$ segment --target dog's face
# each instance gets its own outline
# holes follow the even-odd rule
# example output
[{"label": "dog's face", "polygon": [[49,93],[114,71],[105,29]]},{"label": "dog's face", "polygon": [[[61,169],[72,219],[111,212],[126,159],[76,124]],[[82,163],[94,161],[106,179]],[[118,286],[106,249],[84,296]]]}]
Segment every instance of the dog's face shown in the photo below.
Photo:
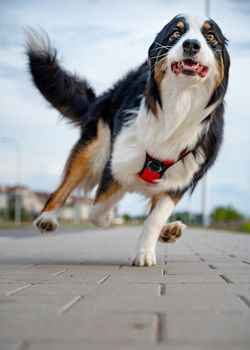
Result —
[{"label": "dog's face", "polygon": [[210,78],[214,80],[214,89],[217,89],[224,79],[225,75],[228,75],[229,61],[229,57],[226,48],[226,40],[219,27],[213,20],[205,17],[186,15],[177,15],[171,22],[167,24],[157,36],[149,50],[149,62],[154,79],[159,87],[163,79],[168,77],[180,81],[191,83],[198,83]]}]

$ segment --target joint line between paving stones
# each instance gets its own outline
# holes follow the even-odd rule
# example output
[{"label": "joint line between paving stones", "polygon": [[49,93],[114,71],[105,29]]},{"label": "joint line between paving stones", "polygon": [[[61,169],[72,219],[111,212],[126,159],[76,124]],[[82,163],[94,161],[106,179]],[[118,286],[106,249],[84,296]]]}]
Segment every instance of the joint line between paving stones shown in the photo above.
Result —
[{"label": "joint line between paving stones", "polygon": [[164,335],[165,321],[165,317],[164,313],[160,312],[156,312],[153,314],[152,333],[152,343],[155,344],[159,344],[163,342],[164,340]]},{"label": "joint line between paving stones", "polygon": [[245,260],[241,261],[246,264],[250,265],[250,262]]},{"label": "joint line between paving stones", "polygon": [[158,286],[158,291],[157,291],[159,296],[162,296],[166,294],[166,284],[162,283],[159,283]]},{"label": "joint line between paving stones", "polygon": [[166,265],[167,265],[167,255],[164,255],[164,257],[163,264]]},{"label": "joint line between paving stones", "polygon": [[6,293],[6,296],[10,296],[15,294],[25,289],[34,285],[35,284],[30,283],[21,287]]},{"label": "joint line between paving stones", "polygon": [[97,284],[102,284],[112,275],[110,274],[106,274],[102,279],[97,282]]},{"label": "joint line between paving stones", "polygon": [[250,300],[249,299],[242,295],[237,295],[244,303],[246,306],[250,308]]},{"label": "joint line between paving stones", "polygon": [[57,272],[51,274],[55,276],[56,276],[61,274],[67,271],[65,270],[67,269],[64,269]]},{"label": "joint line between paving stones", "polygon": [[228,277],[223,274],[219,276],[221,277],[221,278],[229,284],[233,284],[233,283]]},{"label": "joint line between paving stones", "polygon": [[212,269],[214,270],[217,269],[214,265],[210,264],[208,266]]},{"label": "joint line between paving stones", "polygon": [[162,271],[162,275],[166,276],[167,274],[167,269],[163,269]]},{"label": "joint line between paving stones", "polygon": [[58,310],[58,314],[63,314],[68,311],[77,303],[85,296],[81,295],[78,295],[80,296],[77,296],[66,304],[61,308]]}]

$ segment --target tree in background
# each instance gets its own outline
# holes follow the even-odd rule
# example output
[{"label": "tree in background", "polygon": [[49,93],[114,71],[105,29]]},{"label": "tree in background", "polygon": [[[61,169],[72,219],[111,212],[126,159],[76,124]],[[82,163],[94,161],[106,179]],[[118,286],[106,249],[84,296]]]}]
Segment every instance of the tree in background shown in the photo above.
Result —
[{"label": "tree in background", "polygon": [[239,212],[237,210],[230,206],[226,207],[216,207],[212,213],[212,218],[213,222],[219,222],[217,221],[223,222],[236,221],[242,221],[244,218],[244,216]]}]

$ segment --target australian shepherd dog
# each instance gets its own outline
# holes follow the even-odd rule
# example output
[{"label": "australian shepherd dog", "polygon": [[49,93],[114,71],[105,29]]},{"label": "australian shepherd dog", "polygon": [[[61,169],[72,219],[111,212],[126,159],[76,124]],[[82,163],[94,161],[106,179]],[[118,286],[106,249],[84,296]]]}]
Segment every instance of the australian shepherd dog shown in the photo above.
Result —
[{"label": "australian shepherd dog", "polygon": [[198,182],[215,161],[223,136],[223,117],[224,109],[223,100],[227,89],[230,61],[227,49],[227,41],[219,27],[212,19],[200,16],[181,14],[172,19],[157,35],[149,49],[147,60],[136,69],[132,70],[107,91],[98,97],[87,81],[65,71],[58,62],[55,49],[52,48],[48,37],[30,28],[27,32],[27,44],[26,49],[29,62],[29,68],[35,85],[48,102],[72,123],[79,127],[80,135],[70,154],[66,163],[62,180],[58,188],[52,193],[39,217],[33,222],[41,232],[53,232],[58,226],[57,213],[72,191],[78,186],[82,186],[88,192],[98,185],[89,219],[96,225],[105,226],[109,224],[111,210],[126,192],[138,192],[151,200],[151,209],[144,225],[133,264],[137,266],[152,266],[156,264],[155,252],[157,241],[174,242],[180,237],[186,225],[179,221],[166,223],[176,205],[188,189],[193,190]]}]

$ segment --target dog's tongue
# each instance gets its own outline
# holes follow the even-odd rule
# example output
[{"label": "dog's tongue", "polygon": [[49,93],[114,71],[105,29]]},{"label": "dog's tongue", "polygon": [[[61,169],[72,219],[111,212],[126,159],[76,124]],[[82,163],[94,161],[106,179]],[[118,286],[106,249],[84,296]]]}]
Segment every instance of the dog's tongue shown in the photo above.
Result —
[{"label": "dog's tongue", "polygon": [[206,75],[208,71],[208,67],[201,65],[198,63],[190,59],[185,59],[185,60],[178,62],[173,62],[171,66],[172,70],[177,76],[184,71],[185,73],[190,75],[194,75],[193,73],[199,74],[198,75],[202,78],[204,78]]},{"label": "dog's tongue", "polygon": [[194,71],[197,69],[198,65],[199,64],[195,62],[190,59],[186,59],[182,61],[182,66],[183,70]]}]

